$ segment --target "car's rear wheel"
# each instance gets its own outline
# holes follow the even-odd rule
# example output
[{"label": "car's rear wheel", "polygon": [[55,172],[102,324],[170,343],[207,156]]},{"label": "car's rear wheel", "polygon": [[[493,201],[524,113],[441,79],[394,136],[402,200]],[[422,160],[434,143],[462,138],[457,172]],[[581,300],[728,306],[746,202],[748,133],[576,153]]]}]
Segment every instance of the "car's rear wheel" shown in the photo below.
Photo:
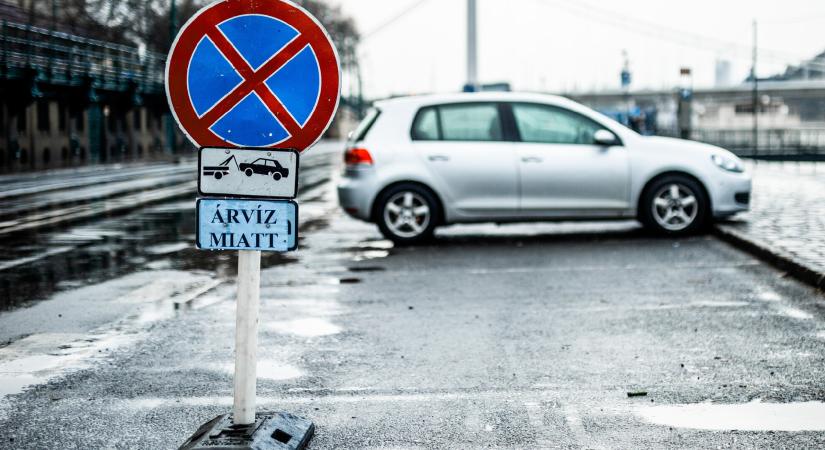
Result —
[{"label": "car's rear wheel", "polygon": [[282,175],[280,173],[276,172],[272,174],[274,181],[279,181],[282,177]]},{"label": "car's rear wheel", "polygon": [[214,174],[214,178],[217,180],[221,180],[223,176],[222,172],[215,172]]},{"label": "car's rear wheel", "polygon": [[377,222],[380,230],[385,237],[400,245],[411,245],[421,243],[431,239],[439,219],[438,203],[433,194],[425,188],[414,184],[401,184],[394,187],[382,194],[378,200]]},{"label": "car's rear wheel", "polygon": [[696,181],[688,177],[680,175],[669,175],[654,181],[645,191],[640,205],[639,220],[650,229],[662,234],[677,235],[683,235],[695,233],[703,230],[709,218],[709,201],[704,190]]},{"label": "car's rear wheel", "polygon": [[245,172],[246,176],[251,177],[254,173],[254,171],[250,168],[249,168],[245,170]]}]

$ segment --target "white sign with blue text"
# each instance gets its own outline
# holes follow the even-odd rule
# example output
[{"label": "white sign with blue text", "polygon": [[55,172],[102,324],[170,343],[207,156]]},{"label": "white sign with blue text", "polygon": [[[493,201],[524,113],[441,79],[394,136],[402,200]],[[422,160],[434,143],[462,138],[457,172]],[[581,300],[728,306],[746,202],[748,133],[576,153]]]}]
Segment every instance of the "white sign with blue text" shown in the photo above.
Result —
[{"label": "white sign with blue text", "polygon": [[297,246],[298,205],[291,201],[271,200],[211,199],[198,199],[197,207],[198,221],[198,233],[197,240],[198,248],[205,250],[238,250],[283,252],[294,251]]}]

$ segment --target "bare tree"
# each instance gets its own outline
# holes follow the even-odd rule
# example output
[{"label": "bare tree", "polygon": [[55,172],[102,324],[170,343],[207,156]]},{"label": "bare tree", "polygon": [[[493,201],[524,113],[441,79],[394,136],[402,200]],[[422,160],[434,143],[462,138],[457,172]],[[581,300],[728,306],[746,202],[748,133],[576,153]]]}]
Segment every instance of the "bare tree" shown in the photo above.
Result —
[{"label": "bare tree", "polygon": [[[166,53],[172,40],[171,11],[171,0],[19,0],[21,7],[25,7],[32,17],[31,22],[45,25],[51,22],[53,12],[57,13],[57,21],[61,30],[106,41],[135,45],[142,45],[151,51]],[[356,50],[359,40],[359,35],[353,20],[345,16],[339,7],[334,7],[321,0],[298,0],[298,3],[319,19],[331,35],[338,49],[343,65],[347,67],[356,64]],[[176,0],[174,17],[177,27],[181,25],[210,0]]]}]

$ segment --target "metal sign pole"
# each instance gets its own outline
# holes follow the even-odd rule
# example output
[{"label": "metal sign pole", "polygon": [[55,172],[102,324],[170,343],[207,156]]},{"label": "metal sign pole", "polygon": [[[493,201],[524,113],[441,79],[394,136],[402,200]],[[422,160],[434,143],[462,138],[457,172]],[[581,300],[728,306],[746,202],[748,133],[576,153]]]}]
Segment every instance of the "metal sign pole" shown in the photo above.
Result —
[{"label": "metal sign pole", "polygon": [[[294,252],[298,245],[298,205],[295,201],[298,186],[299,154],[313,145],[329,128],[340,102],[341,70],[334,43],[316,18],[293,2],[285,0],[217,0],[197,11],[178,33],[170,49],[164,78],[170,109],[181,130],[199,150],[196,248],[214,251],[239,250],[235,348],[234,398],[232,413],[219,416],[203,425],[179,448],[186,450],[204,450],[218,448],[304,450],[316,428],[310,420],[284,412],[256,412],[257,339],[259,317],[261,252]],[[203,39],[215,31],[222,39]],[[263,97],[247,95],[259,91]]]},{"label": "metal sign pole", "polygon": [[236,314],[235,363],[234,390],[234,409],[233,424],[238,425],[249,425],[255,423],[256,397],[257,334],[258,328],[260,288],[260,273],[261,251],[239,251],[238,262],[238,285]]}]

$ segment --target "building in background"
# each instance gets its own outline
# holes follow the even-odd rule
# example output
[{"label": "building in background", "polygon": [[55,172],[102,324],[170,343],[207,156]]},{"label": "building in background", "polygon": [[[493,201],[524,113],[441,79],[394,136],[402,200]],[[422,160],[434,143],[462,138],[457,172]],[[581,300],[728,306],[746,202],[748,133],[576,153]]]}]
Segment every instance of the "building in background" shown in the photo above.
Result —
[{"label": "building in background", "polygon": [[163,84],[164,56],[159,54],[140,50],[136,47],[87,38],[66,32],[58,16],[48,18],[32,9],[26,10],[14,2],[2,1],[0,6],[0,124],[3,132],[0,141],[0,171],[7,172],[166,157],[185,145],[183,136],[170,126]]},{"label": "building in background", "polygon": [[[80,166],[91,164],[174,158],[178,155],[194,155],[194,149],[170,117],[164,87],[165,54],[173,24],[185,19],[197,9],[197,1],[180,4],[177,16],[165,9],[154,9],[150,1],[144,4],[145,11],[124,10],[112,26],[98,26],[85,10],[94,2],[0,0],[0,173]],[[339,41],[343,67],[346,74],[358,73],[356,52],[358,36],[350,20],[321,2],[312,2],[311,7],[334,26],[330,28]],[[365,107],[359,95],[342,99],[338,114],[328,134],[332,138],[344,137],[354,127]]]},{"label": "building in background", "polygon": [[[624,109],[629,97],[640,110],[644,111],[648,120],[644,133],[671,136],[688,135],[690,138],[728,147],[744,155],[777,156],[790,154],[803,157],[825,157],[825,57],[824,53],[798,66],[789,66],[784,73],[759,80],[755,104],[752,82],[748,79],[736,84],[729,83],[730,62],[718,61],[716,67],[716,82],[714,87],[692,89],[690,99],[690,116],[679,119],[679,111],[684,111],[682,94],[685,89],[624,91],[620,89],[595,92],[571,92],[564,95],[618,119],[616,112]],[[754,131],[754,109],[758,114],[758,128]]]},{"label": "building in background", "polygon": [[812,80],[821,80],[825,79],[825,50],[813,58],[798,65],[787,66],[785,72],[767,78],[767,80],[776,81],[789,81]]},{"label": "building in background", "polygon": [[729,86],[733,84],[732,79],[732,66],[731,61],[723,59],[718,59],[715,64],[714,85],[716,87],[724,87]]}]

